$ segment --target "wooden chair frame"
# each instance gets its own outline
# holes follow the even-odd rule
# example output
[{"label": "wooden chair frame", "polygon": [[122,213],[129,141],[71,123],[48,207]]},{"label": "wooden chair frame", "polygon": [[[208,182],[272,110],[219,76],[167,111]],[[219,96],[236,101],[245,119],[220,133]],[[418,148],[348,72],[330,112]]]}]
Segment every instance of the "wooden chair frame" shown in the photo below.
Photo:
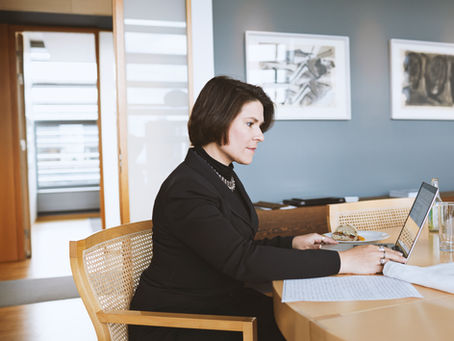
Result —
[{"label": "wooden chair frame", "polygon": [[[102,244],[116,238],[146,233],[150,236],[152,231],[152,220],[127,224],[97,232],[85,239],[77,241],[70,241],[70,261],[72,273],[76,286],[93,324],[99,340],[118,340],[111,335],[110,324],[126,324],[181,328],[199,329],[242,332],[244,341],[257,341],[257,325],[255,317],[224,316],[210,315],[135,311],[126,309],[116,310],[103,310],[100,304],[96,292],[93,288],[93,284],[87,271],[87,266],[84,257],[84,251]],[[126,262],[130,261],[132,253],[122,249],[121,254]],[[130,293],[131,298],[136,287],[132,284]],[[103,273],[95,274],[102,279]],[[125,336],[118,338],[125,340]]]},{"label": "wooden chair frame", "polygon": [[415,198],[391,198],[389,199],[384,199],[361,201],[349,203],[332,204],[328,205],[328,227],[330,231],[334,231],[339,225],[350,224],[358,228],[358,230],[381,230],[392,229],[398,227],[402,227]]}]

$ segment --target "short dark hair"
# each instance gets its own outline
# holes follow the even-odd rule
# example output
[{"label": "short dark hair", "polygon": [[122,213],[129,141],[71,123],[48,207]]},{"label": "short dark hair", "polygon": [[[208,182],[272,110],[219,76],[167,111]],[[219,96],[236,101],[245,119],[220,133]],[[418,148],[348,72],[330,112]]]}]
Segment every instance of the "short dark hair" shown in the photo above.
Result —
[{"label": "short dark hair", "polygon": [[263,106],[264,110],[264,121],[261,127],[262,132],[266,131],[271,127],[274,117],[274,109],[273,102],[265,93],[261,87],[249,84],[224,76],[217,76],[208,81],[201,91],[193,107],[191,115],[188,124],[189,137],[193,146],[202,146],[212,142],[216,142],[220,145],[228,144],[228,131],[232,122],[240,112],[243,105],[249,102],[258,100]]}]

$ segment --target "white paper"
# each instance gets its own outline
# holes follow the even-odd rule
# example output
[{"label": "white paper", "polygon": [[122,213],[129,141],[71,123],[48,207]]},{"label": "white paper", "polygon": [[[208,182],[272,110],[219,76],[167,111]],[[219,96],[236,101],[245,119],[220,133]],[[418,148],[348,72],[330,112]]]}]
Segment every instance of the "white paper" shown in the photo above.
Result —
[{"label": "white paper", "polygon": [[356,276],[346,276],[326,277],[306,279],[285,280],[283,287],[282,302],[309,301],[342,301],[365,300],[372,300],[395,299],[409,297],[422,297],[419,293],[410,283],[393,278],[382,276]]}]

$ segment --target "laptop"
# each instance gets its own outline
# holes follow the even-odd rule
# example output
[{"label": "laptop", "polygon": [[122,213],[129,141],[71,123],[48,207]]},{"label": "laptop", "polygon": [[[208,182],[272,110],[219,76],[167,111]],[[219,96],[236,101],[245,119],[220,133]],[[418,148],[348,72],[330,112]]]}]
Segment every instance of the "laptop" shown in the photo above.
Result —
[{"label": "laptop", "polygon": [[[438,193],[438,188],[424,182],[421,185],[405,222],[395,243],[374,243],[374,245],[382,245],[401,252],[404,257],[408,259],[414,248],[432,206]],[[340,243],[336,245],[329,245],[323,246],[324,249],[340,251],[344,251],[355,246],[363,245],[354,243],[344,244]]]},{"label": "laptop", "polygon": [[401,252],[405,258],[409,258],[415,246],[422,229],[438,193],[438,188],[427,183],[423,182],[420,187],[406,220],[396,241],[395,244],[374,244],[377,245],[382,245]]}]

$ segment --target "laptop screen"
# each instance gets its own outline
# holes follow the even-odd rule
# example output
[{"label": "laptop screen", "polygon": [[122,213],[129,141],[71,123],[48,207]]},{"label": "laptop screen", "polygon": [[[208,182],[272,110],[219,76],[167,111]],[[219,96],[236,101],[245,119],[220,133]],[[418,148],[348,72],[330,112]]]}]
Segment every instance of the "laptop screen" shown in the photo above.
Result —
[{"label": "laptop screen", "polygon": [[421,230],[438,192],[438,188],[435,187],[423,182],[419,190],[409,214],[406,221],[396,242],[396,246],[404,253],[404,257],[408,258],[414,247]]}]

